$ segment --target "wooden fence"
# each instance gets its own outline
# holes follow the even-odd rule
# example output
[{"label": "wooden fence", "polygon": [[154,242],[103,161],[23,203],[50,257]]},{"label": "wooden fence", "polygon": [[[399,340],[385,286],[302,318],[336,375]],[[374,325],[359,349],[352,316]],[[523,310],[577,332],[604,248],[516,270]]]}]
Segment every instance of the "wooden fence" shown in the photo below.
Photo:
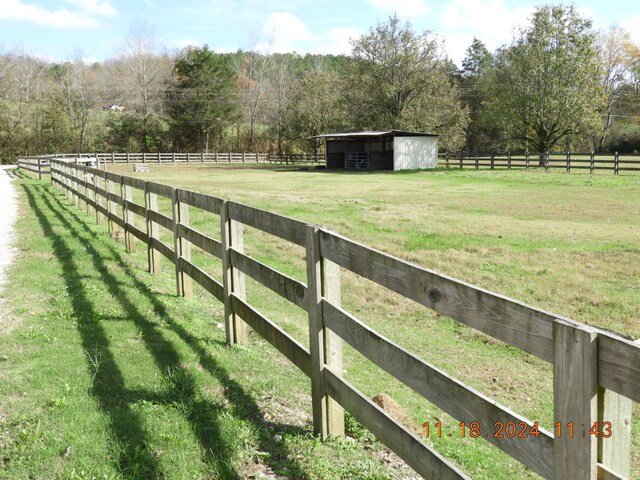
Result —
[{"label": "wooden fence", "polygon": [[455,155],[444,153],[439,155],[439,166],[447,168],[501,169],[515,169],[519,168],[527,170],[531,168],[544,168],[546,172],[552,169],[560,169],[569,173],[573,170],[588,170],[593,175],[596,170],[611,171],[616,175],[623,171],[633,171],[640,172],[640,157],[630,155],[624,156],[617,153],[610,154],[580,153],[574,153],[557,154],[546,153],[541,163],[539,154],[505,155],[486,154],[482,155],[466,155],[462,153]]},{"label": "wooden fence", "polygon": [[48,157],[19,157],[17,161],[17,166],[22,169],[36,174],[41,181],[43,175],[50,175],[51,171]]},{"label": "wooden fence", "polygon": [[287,164],[316,164],[325,162],[324,155],[306,154],[286,154],[264,153],[223,153],[219,152],[205,153],[161,153],[157,152],[151,153],[81,153],[61,154],[33,157],[18,157],[18,164],[36,160],[47,161],[51,158],[94,159],[97,164],[129,164],[133,163],[144,164],[166,164],[229,163],[233,164],[256,163]]},{"label": "wooden fence", "polygon": [[[385,254],[320,227],[220,198],[57,160],[51,160],[52,183],[65,191],[69,199],[92,215],[124,230],[126,248],[133,251],[137,239],[147,245],[149,271],[158,272],[161,255],[175,265],[177,294],[190,298],[193,280],[223,303],[227,343],[246,343],[248,326],[263,337],[311,379],[314,431],[323,437],[344,434],[344,408],[425,478],[456,479],[469,477],[419,437],[400,424],[343,378],[341,342],[345,341],[376,365],[461,422],[476,422],[487,427],[499,422],[533,428],[534,422],[506,408],[377,333],[340,305],[340,274],[342,267],[420,304],[552,363],[554,378],[554,421],[566,425],[598,426],[603,433],[610,426],[613,435],[557,435],[540,427],[539,434],[516,438],[484,438],[546,479],[619,479],[629,477],[632,402],[640,402],[640,345],[615,334],[577,323]],[[306,248],[306,283],[295,280],[243,253],[243,224]],[[244,280],[246,275],[308,312],[310,348],[306,348],[246,301]],[[222,260],[221,282],[191,262],[191,244]],[[214,238],[189,225],[189,207],[207,211],[219,225],[220,238]],[[171,200],[171,217],[158,212],[158,197]],[[172,244],[160,241],[159,226],[172,233]],[[144,203],[134,203],[133,190],[142,191]]]}]

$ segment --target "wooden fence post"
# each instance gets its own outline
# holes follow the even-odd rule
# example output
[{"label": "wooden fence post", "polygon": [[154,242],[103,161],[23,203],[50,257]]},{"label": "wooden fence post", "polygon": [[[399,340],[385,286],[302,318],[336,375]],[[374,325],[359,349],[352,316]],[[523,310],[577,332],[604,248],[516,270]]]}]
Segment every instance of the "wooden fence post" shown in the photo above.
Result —
[{"label": "wooden fence post", "polygon": [[545,152],[544,153],[544,166],[545,172],[548,172],[549,166],[549,152],[547,151]]},{"label": "wooden fence post", "polygon": [[609,424],[612,434],[609,438],[598,437],[598,461],[610,470],[622,476],[629,478],[630,474],[631,442],[632,400],[609,390],[600,387],[598,391],[598,420],[601,433],[603,426]]},{"label": "wooden fence post", "polygon": [[449,167],[449,152],[446,152],[445,157],[445,165],[448,170]]},{"label": "wooden fence post", "polygon": [[462,169],[463,167],[463,151],[460,152],[459,164],[459,168]]},{"label": "wooden fence post", "polygon": [[[598,387],[598,421],[601,429],[605,421],[610,423],[612,434],[608,439],[598,435],[598,461],[608,469],[621,476],[629,478],[631,473],[630,463],[631,455],[632,406],[632,400],[605,388]],[[634,343],[640,344],[640,339]]]},{"label": "wooden fence post", "polygon": [[594,174],[595,168],[595,152],[591,152],[590,159],[590,174]]},{"label": "wooden fence post", "polygon": [[569,152],[567,152],[566,157],[566,173],[570,173],[571,169],[571,153]]},{"label": "wooden fence post", "polygon": [[181,259],[191,262],[191,244],[180,235],[178,224],[188,226],[189,222],[189,214],[188,205],[178,200],[178,189],[172,188],[172,207],[173,229],[175,258],[177,295],[192,299],[193,295],[192,280],[183,270],[181,264]]},{"label": "wooden fence post", "polygon": [[130,231],[129,226],[135,226],[134,215],[127,206],[127,202],[133,200],[132,187],[124,184],[124,175],[121,179],[121,195],[123,204],[122,205],[122,216],[124,224],[125,244],[126,251],[133,253],[136,251],[136,240],[134,236]]},{"label": "wooden fence post", "polygon": [[553,329],[554,355],[554,407],[555,437],[554,441],[555,479],[572,479],[597,480],[598,437],[589,434],[589,430],[598,420],[597,397],[598,390],[597,377],[597,333],[591,328],[584,326],[578,327],[562,320],[555,319]]},{"label": "wooden fence post", "polygon": [[239,270],[231,266],[230,255],[231,248],[239,252],[243,252],[243,224],[229,218],[229,206],[228,201],[224,200],[222,205],[220,214],[221,226],[222,259],[223,267],[223,276],[225,323],[226,338],[228,344],[237,344],[246,345],[248,342],[248,326],[238,315],[234,313],[231,304],[231,296],[232,294],[244,301],[246,295],[245,288],[245,277]]},{"label": "wooden fence post", "polygon": [[512,167],[512,157],[511,152],[508,152],[507,157],[507,163],[508,169],[509,171]]},{"label": "wooden fence post", "polygon": [[491,153],[491,167],[490,167],[492,171],[494,169],[495,161],[495,154],[493,153]]},{"label": "wooden fence post", "polygon": [[86,212],[87,216],[93,216],[93,209],[90,201],[95,203],[94,175],[88,171],[89,167],[85,167],[84,173],[85,187],[86,208]]},{"label": "wooden fence post", "polygon": [[148,266],[150,273],[157,274],[161,272],[160,254],[153,246],[153,239],[159,240],[159,227],[151,218],[150,211],[158,212],[158,198],[157,194],[150,192],[148,186],[148,182],[145,182],[145,187],[144,191],[145,199],[146,227],[146,232],[149,240],[147,244]]},{"label": "wooden fence post", "polygon": [[37,160],[38,168],[38,179],[41,180],[42,180],[42,161],[39,157]]},{"label": "wooden fence post", "polygon": [[530,165],[530,155],[528,151],[526,151],[525,154],[525,167],[526,171],[529,171]]},{"label": "wooden fence post", "polygon": [[[113,221],[111,217],[115,215],[114,202],[110,200],[107,195],[107,199],[108,223],[108,229],[110,233],[115,232],[117,228],[117,224]],[[108,194],[115,194],[115,186],[114,182],[108,179],[105,174],[105,183],[108,187],[107,190]]]},{"label": "wooden fence post", "polygon": [[103,216],[99,211],[98,207],[103,205],[102,200],[101,201],[102,196],[98,193],[97,189],[100,188],[104,190],[106,188],[104,185],[104,181],[101,181],[100,175],[101,171],[98,166],[95,171],[93,176],[94,182],[93,186],[94,190],[94,201],[96,205],[95,212],[96,220],[96,224],[103,224]]},{"label": "wooden fence post", "polygon": [[616,150],[614,157],[614,174],[617,175],[619,174],[619,154]]},{"label": "wooden fence post", "polygon": [[479,160],[478,155],[476,152],[475,159],[475,169],[478,170],[479,168]]},{"label": "wooden fence post", "polygon": [[342,341],[339,337],[324,326],[322,302],[323,298],[335,305],[340,306],[340,267],[322,257],[320,249],[319,230],[317,226],[309,225],[307,229],[306,247],[307,251],[307,270],[309,329],[311,365],[312,403],[314,430],[324,440],[330,435],[344,435],[344,411],[341,406],[328,396],[325,389],[324,369],[329,368],[335,375],[342,377],[343,368],[342,351]]},{"label": "wooden fence post", "polygon": [[79,181],[78,183],[79,177],[78,164],[76,161],[76,163],[73,167],[73,175],[72,173],[73,178],[73,182],[72,186],[73,190],[73,198],[74,204],[76,208],[80,208],[80,199],[78,194],[79,192]]}]

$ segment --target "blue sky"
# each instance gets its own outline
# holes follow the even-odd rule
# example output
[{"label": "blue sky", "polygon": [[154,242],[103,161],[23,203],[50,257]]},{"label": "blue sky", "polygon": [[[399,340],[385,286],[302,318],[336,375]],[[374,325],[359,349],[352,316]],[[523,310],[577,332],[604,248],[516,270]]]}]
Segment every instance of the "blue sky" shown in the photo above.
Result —
[{"label": "blue sky", "polygon": [[[80,57],[89,61],[106,59],[124,51],[124,39],[134,26],[143,23],[155,33],[159,46],[171,50],[190,45],[208,44],[211,49],[221,51],[256,48],[272,52],[295,51],[299,53],[349,53],[349,40],[359,36],[395,12],[402,18],[410,20],[416,31],[431,30],[439,34],[450,57],[458,63],[475,35],[493,49],[511,41],[515,27],[526,22],[537,1],[485,0],[261,0],[183,0],[179,2],[164,0],[0,0],[0,52],[20,48],[32,54],[55,61]],[[640,2],[627,0],[604,2],[600,0],[580,0],[574,4],[585,15],[591,17],[598,28],[620,26],[631,32],[640,44]]]}]

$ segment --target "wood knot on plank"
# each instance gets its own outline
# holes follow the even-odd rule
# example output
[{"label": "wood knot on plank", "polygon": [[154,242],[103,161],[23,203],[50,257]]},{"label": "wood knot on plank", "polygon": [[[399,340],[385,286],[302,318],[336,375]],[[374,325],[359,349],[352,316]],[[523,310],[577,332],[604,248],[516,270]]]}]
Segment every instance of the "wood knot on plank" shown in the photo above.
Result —
[{"label": "wood knot on plank", "polygon": [[427,292],[429,300],[433,303],[435,303],[439,302],[442,298],[442,294],[440,290],[436,287],[431,287]]}]

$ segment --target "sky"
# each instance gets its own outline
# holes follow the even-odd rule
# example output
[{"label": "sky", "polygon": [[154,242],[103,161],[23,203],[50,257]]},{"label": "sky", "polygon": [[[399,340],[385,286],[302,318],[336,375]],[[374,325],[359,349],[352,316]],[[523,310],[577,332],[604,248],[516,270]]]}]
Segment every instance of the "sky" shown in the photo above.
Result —
[{"label": "sky", "polygon": [[[182,0],[178,2],[163,0],[0,0],[0,52],[20,49],[30,54],[52,61],[79,59],[91,62],[112,58],[125,51],[127,37],[141,25],[155,36],[159,48],[174,50],[190,45],[197,46],[208,45],[210,49],[220,52],[256,49],[266,52],[280,52],[348,54],[351,50],[350,41],[359,37],[395,13],[403,20],[409,20],[417,33],[429,30],[438,34],[449,57],[459,65],[474,36],[484,42],[491,51],[510,43],[519,25],[526,25],[534,8],[541,1],[482,0]],[[574,4],[582,14],[591,18],[596,28],[601,29],[617,26],[629,31],[636,42],[640,43],[640,3],[636,0],[577,0]]]}]

